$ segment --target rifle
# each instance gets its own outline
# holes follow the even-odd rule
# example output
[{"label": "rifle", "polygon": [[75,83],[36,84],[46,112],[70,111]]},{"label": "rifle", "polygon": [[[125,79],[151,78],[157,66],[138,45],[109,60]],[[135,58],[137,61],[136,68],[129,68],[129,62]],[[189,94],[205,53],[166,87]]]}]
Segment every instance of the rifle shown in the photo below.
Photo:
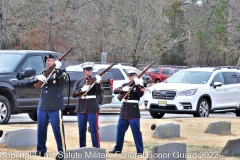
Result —
[{"label": "rifle", "polygon": [[[156,61],[157,60],[154,61],[144,69],[141,73],[137,75],[137,78],[139,78],[153,65]],[[117,97],[120,102],[123,98],[125,98],[127,94],[131,91],[131,89],[127,92],[119,93],[118,97]],[[135,83],[133,79],[132,81],[128,83],[128,86],[132,88],[135,84]]]},{"label": "rifle", "polygon": [[[43,82],[39,80],[34,84],[34,86],[37,90],[43,87],[43,86],[51,76],[56,66],[55,62],[50,68],[43,73],[43,74],[46,78],[47,74],[48,76],[45,82]],[[68,51],[63,54],[63,55],[57,60],[62,61],[62,59],[66,57],[69,52],[72,51],[73,47],[71,47]]]},{"label": "rifle", "polygon": [[[89,89],[86,91],[79,94],[77,94],[78,98],[80,98],[85,95],[86,95],[88,91],[92,88],[96,81],[96,77],[92,78],[94,79],[90,79],[92,80],[90,81],[85,85],[90,85]],[[98,74],[100,76],[101,76],[110,69],[116,64],[119,62],[117,61],[115,61],[115,62],[105,69]]]}]

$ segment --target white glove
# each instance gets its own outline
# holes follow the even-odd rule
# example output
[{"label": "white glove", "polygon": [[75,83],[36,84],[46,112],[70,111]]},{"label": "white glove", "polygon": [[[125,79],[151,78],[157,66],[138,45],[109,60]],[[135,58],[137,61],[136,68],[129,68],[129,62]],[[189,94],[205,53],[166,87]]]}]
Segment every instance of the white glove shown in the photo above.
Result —
[{"label": "white glove", "polygon": [[54,68],[59,69],[60,69],[60,68],[62,64],[63,63],[57,60],[55,62],[56,67]]},{"label": "white glove", "polygon": [[90,86],[91,85],[84,85],[81,89],[82,92],[84,92],[88,90],[89,90]]},{"label": "white glove", "polygon": [[96,83],[100,83],[101,79],[101,76],[97,75],[95,76],[96,78]]},{"label": "white glove", "polygon": [[46,77],[43,75],[39,75],[35,77],[37,78],[36,79],[41,81],[44,82],[46,81]]},{"label": "white glove", "polygon": [[123,87],[122,88],[123,93],[124,92],[128,92],[130,88],[129,86],[125,86]]},{"label": "white glove", "polygon": [[134,79],[135,85],[141,84],[140,83],[140,79],[136,77]]}]

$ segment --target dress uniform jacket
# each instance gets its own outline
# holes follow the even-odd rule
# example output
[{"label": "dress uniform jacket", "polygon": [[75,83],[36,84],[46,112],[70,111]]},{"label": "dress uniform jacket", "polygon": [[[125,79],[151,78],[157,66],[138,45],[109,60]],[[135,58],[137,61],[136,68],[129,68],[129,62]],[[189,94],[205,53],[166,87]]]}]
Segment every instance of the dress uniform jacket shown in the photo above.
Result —
[{"label": "dress uniform jacket", "polygon": [[[87,92],[86,97],[85,99],[83,95],[81,98],[79,98],[75,111],[79,113],[94,113],[99,112],[99,104],[96,98],[88,98],[88,96],[92,96],[101,95],[101,84],[99,83],[95,83],[93,87]],[[84,78],[86,77],[79,79],[78,79],[75,84],[73,90],[73,95],[72,93],[73,98],[76,98],[77,96],[77,92],[81,93],[81,88],[90,81],[91,81],[92,77],[88,78]]]},{"label": "dress uniform jacket", "polygon": [[[64,84],[66,79],[66,73],[64,70],[60,69],[59,70],[55,70],[52,75],[42,88],[39,102],[38,107],[39,110],[44,110],[48,111],[53,110],[64,110],[65,108],[64,102],[63,87]],[[31,77],[30,80],[30,81],[34,83],[35,77]],[[45,70],[41,73],[43,73],[47,70]]]},{"label": "dress uniform jacket", "polygon": [[[125,101],[122,104],[120,115],[121,118],[129,119],[134,118],[140,118],[140,112],[138,103],[126,102],[129,100],[135,100],[139,101],[140,99],[140,97],[142,97],[144,93],[144,87],[140,85],[134,85],[129,93],[128,93],[123,101]],[[128,83],[125,83],[124,85],[123,83],[122,87],[121,87],[117,88],[114,90],[114,94],[118,94],[122,92],[122,88],[123,87],[128,85]]]}]

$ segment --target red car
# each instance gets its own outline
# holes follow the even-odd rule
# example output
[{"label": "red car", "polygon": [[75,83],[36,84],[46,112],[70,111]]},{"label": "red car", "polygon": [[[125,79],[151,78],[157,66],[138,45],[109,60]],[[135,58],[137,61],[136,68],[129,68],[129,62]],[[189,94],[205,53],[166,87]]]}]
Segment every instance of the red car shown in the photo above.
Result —
[{"label": "red car", "polygon": [[150,68],[144,73],[149,76],[150,76],[154,73],[155,69],[151,68]]},{"label": "red car", "polygon": [[152,83],[159,83],[163,81],[170,76],[176,72],[180,70],[176,68],[168,68],[164,67],[160,67],[156,69],[151,75],[152,79]]}]

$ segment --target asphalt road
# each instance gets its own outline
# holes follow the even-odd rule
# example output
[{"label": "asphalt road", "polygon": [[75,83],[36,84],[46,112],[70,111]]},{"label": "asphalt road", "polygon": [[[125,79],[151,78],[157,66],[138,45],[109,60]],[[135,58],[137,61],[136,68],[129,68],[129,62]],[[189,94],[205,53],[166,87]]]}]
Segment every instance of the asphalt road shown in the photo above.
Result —
[{"label": "asphalt road", "polygon": [[[99,121],[102,122],[117,122],[117,121],[119,117],[119,109],[114,109],[112,110],[101,110],[99,116]],[[8,124],[29,124],[36,123],[29,118],[28,114],[18,114],[16,115],[12,115]],[[165,114],[163,118],[165,119],[172,118],[191,118],[194,116],[191,114]],[[212,113],[208,116],[211,117],[236,117],[235,113],[230,112],[228,113]],[[72,116],[64,115],[63,118],[64,122],[77,122],[77,118],[76,116]],[[141,111],[141,118],[144,119],[153,119],[150,115],[148,111],[143,111],[145,110]]]}]

